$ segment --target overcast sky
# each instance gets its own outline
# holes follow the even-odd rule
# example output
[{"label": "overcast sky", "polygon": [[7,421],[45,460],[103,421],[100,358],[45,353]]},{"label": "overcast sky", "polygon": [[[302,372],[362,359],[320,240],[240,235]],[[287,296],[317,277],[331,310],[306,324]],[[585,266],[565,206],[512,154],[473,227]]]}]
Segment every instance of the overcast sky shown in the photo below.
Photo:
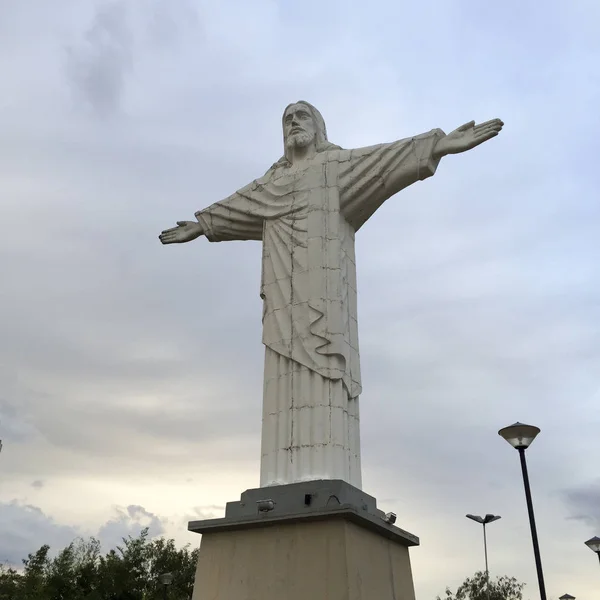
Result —
[{"label": "overcast sky", "polygon": [[488,531],[491,573],[512,575],[527,583],[525,598],[539,597],[517,453],[496,434],[498,429],[519,420],[543,429],[528,454],[548,596],[597,597],[598,562],[582,542],[600,533],[600,171],[596,164],[600,131],[600,5],[594,0],[505,1],[497,12],[478,0],[439,2],[317,0],[0,0],[0,276],[0,559],[15,563],[46,542],[58,549],[78,535],[100,535],[106,549],[145,525],[184,544],[200,541],[186,530],[188,520],[223,514],[224,504],[258,484],[263,350],[260,341],[260,243],[160,245],[158,233],[263,174],[282,154],[281,111],[290,102],[306,98],[325,116],[331,142],[350,148],[399,139],[439,127],[448,132],[469,120],[504,119],[503,134],[469,153],[444,158],[435,176],[391,198],[357,235],[360,333],[364,391],[361,402],[364,489],[398,517],[397,525],[421,537],[421,547],[410,550],[418,599],[431,599],[483,567],[481,528],[463,517],[467,513],[503,515]]}]

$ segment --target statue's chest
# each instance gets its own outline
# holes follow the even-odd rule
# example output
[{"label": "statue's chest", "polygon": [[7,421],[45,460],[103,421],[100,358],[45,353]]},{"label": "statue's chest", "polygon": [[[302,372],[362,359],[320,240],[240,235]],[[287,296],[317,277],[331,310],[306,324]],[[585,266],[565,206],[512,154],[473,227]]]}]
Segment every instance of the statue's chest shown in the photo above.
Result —
[{"label": "statue's chest", "polygon": [[292,167],[281,169],[272,180],[272,184],[279,194],[292,194],[296,192],[310,192],[325,187],[326,183],[326,165],[321,162],[314,164],[310,164],[300,169]]},{"label": "statue's chest", "polygon": [[293,167],[284,170],[273,179],[271,183],[274,194],[280,198],[281,202],[287,204],[287,217],[299,218],[306,216],[312,211],[328,211],[332,209],[331,203],[332,195],[337,197],[337,188],[328,184],[326,168],[324,164],[320,163],[295,171]]}]

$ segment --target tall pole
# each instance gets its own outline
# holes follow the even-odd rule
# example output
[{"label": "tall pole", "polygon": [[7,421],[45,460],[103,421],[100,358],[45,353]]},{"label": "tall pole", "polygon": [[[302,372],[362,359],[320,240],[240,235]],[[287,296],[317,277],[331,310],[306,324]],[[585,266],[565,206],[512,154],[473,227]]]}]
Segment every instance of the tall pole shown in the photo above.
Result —
[{"label": "tall pole", "polygon": [[167,600],[167,592],[168,586],[169,585],[165,584],[163,586],[163,600]]},{"label": "tall pole", "polygon": [[489,574],[488,563],[487,545],[486,528],[486,524],[485,519],[483,523],[484,547],[485,559],[485,563],[486,571],[485,569],[486,585],[486,594],[489,600],[490,594]]},{"label": "tall pole", "polygon": [[523,477],[526,498],[533,545],[538,580],[541,600],[547,600],[543,575],[541,559],[538,540],[532,500],[526,460],[525,453],[526,447],[518,447]]},{"label": "tall pole", "polygon": [[494,515],[489,513],[482,517],[478,515],[468,514],[466,516],[467,518],[476,522],[483,525],[484,554],[485,560],[485,569],[486,579],[489,579],[488,550],[487,552],[487,538],[486,525],[502,518],[498,515]]},{"label": "tall pole", "polygon": [[484,544],[485,562],[485,566],[486,578],[489,578],[488,559],[487,547],[486,530],[486,524],[484,521],[483,526]]}]

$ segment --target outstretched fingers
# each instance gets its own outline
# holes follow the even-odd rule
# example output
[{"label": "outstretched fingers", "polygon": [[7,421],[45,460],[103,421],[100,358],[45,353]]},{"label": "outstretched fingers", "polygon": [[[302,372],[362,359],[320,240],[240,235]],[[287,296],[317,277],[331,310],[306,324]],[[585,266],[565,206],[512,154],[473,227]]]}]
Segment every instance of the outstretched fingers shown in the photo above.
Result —
[{"label": "outstretched fingers", "polygon": [[494,119],[476,125],[474,128],[474,132],[479,130],[492,128],[497,129],[501,129],[504,124],[500,119]]},{"label": "outstretched fingers", "polygon": [[497,130],[497,131],[501,130],[503,126],[503,122],[490,122],[492,123],[487,123],[481,124],[475,127],[474,128],[474,132],[476,133],[480,131],[491,130]]},{"label": "outstretched fingers", "polygon": [[491,134],[497,134],[502,130],[499,128],[488,128],[474,132],[474,136],[476,140],[477,139],[481,137],[486,137],[490,135]]},{"label": "outstretched fingers", "polygon": [[165,230],[159,236],[160,241],[164,244],[177,242],[177,231],[178,227],[173,229]]},{"label": "outstretched fingers", "polygon": [[499,131],[494,131],[490,132],[487,132],[486,134],[475,137],[477,141],[480,142],[486,141],[495,137],[499,134]]},{"label": "outstretched fingers", "polygon": [[503,126],[504,124],[502,120],[498,118],[495,118],[479,124],[475,126],[475,129],[488,126],[495,125]]},{"label": "outstretched fingers", "polygon": [[497,119],[490,121],[486,122],[474,127],[474,135],[476,139],[482,137],[488,139],[491,133],[497,135],[501,131],[503,126],[503,122]]}]

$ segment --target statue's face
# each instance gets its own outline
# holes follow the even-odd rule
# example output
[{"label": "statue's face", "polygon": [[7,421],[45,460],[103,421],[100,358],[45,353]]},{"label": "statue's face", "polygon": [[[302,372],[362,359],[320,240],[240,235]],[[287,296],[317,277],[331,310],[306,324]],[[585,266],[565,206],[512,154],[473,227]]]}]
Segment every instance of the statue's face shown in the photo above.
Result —
[{"label": "statue's face", "polygon": [[307,107],[302,104],[294,104],[287,109],[284,118],[284,135],[286,147],[305,147],[315,142],[316,138],[316,125]]}]

